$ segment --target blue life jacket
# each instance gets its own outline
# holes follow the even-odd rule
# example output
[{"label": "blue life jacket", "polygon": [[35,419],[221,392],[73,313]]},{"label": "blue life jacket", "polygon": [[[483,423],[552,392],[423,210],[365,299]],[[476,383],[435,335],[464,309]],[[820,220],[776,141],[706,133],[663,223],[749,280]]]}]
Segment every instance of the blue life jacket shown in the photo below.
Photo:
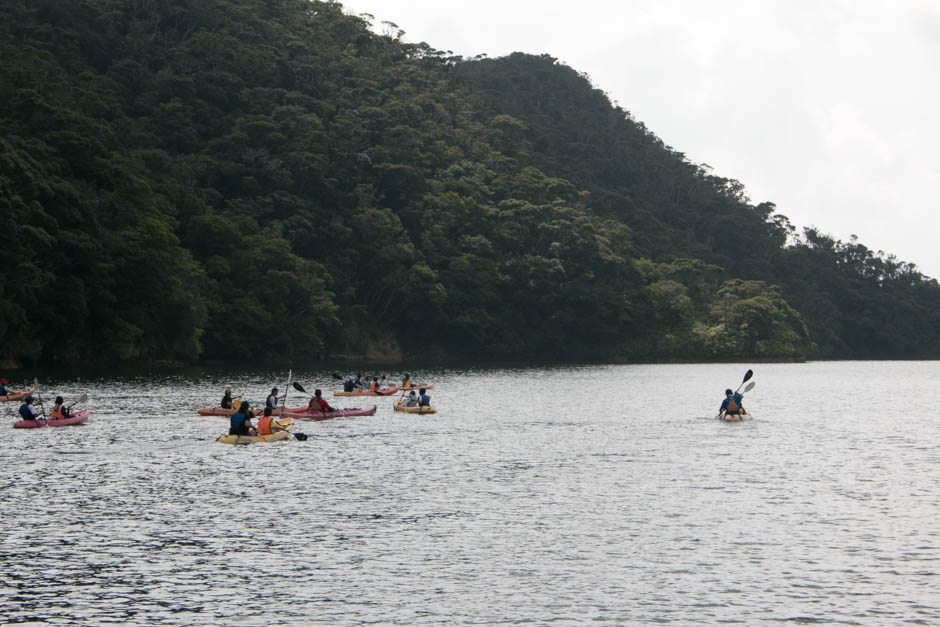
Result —
[{"label": "blue life jacket", "polygon": [[430,399],[429,395],[425,394],[420,397],[419,404],[421,406],[430,406]]},{"label": "blue life jacket", "polygon": [[240,411],[235,413],[231,417],[231,422],[229,434],[232,435],[250,435],[244,424],[247,417],[245,414]]},{"label": "blue life jacket", "polygon": [[24,420],[34,420],[35,418],[30,410],[30,406],[25,403],[20,406],[19,411],[20,414]]}]

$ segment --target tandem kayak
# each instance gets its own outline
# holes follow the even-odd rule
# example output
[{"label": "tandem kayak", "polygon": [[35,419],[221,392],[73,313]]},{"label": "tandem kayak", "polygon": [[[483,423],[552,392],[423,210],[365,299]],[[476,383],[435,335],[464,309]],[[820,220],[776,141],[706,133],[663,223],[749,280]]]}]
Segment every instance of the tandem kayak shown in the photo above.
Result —
[{"label": "tandem kayak", "polygon": [[13,424],[13,428],[22,429],[26,429],[48,427],[60,427],[80,425],[86,421],[91,410],[85,409],[73,413],[69,418],[60,420],[21,420]]},{"label": "tandem kayak", "polygon": [[270,442],[278,441],[288,439],[293,428],[293,419],[288,417],[273,422],[273,426],[282,429],[267,435],[245,436],[230,435],[226,434],[218,437],[216,441],[227,444],[244,445],[255,443]]},{"label": "tandem kayak", "polygon": [[434,388],[434,382],[423,384],[416,384],[406,388],[402,386],[391,386],[381,389],[378,393],[368,390],[364,390],[348,392],[341,390],[333,392],[335,397],[348,397],[371,396],[383,396],[392,395],[403,390],[417,390],[422,389],[429,390]]},{"label": "tandem kayak", "polygon": [[728,422],[737,422],[744,421],[752,419],[752,415],[748,412],[742,408],[742,414],[734,414],[730,415],[726,414],[721,416],[720,420]]},{"label": "tandem kayak", "polygon": [[308,411],[307,408],[301,408],[300,412],[292,409],[283,412],[283,416],[292,418],[298,420],[305,420],[320,421],[338,417],[357,416],[370,416],[375,415],[377,408],[376,404],[371,406],[360,408],[354,408],[338,409],[329,412],[315,411]]},{"label": "tandem kayak", "polygon": [[394,401],[393,407],[395,411],[419,414],[435,414],[437,410],[430,406],[406,406],[401,399]]},{"label": "tandem kayak", "polygon": [[6,402],[23,400],[27,396],[31,394],[35,391],[35,387],[30,387],[18,391],[9,393],[9,394],[0,396],[0,402]]}]

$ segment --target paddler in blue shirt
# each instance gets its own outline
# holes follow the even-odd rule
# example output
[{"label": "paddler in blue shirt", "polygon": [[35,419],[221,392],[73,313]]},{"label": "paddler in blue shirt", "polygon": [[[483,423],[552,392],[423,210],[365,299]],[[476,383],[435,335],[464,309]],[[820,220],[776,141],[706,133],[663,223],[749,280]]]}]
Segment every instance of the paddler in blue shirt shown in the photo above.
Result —
[{"label": "paddler in blue shirt", "polygon": [[424,407],[430,407],[430,397],[426,393],[426,389],[422,387],[419,391],[419,406]]},{"label": "paddler in blue shirt", "polygon": [[744,397],[741,394],[734,392],[730,389],[726,389],[725,393],[726,397],[721,404],[719,412],[719,417],[724,414],[731,415],[740,415],[743,410],[742,402]]},{"label": "paddler in blue shirt", "polygon": [[257,433],[251,422],[252,413],[250,411],[250,406],[247,401],[243,401],[240,405],[238,410],[231,416],[231,422],[229,434],[238,436],[247,435],[256,435]]},{"label": "paddler in blue shirt", "polygon": [[37,417],[42,412],[33,405],[34,400],[32,395],[27,395],[19,409],[19,413],[24,420],[40,420],[42,416]]}]

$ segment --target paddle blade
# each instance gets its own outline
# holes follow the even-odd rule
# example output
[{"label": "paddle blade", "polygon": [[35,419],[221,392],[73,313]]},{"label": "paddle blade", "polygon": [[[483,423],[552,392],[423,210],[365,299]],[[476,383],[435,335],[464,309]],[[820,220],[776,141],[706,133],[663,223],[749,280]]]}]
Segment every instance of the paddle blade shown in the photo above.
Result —
[{"label": "paddle blade", "polygon": [[753,375],[753,371],[749,369],[744,376],[743,381],[742,379],[742,384],[748,381]]},{"label": "paddle blade", "polygon": [[297,382],[296,381],[292,384],[294,389],[298,391],[306,394],[307,393],[303,386]]},{"label": "paddle blade", "polygon": [[756,384],[756,382],[750,382],[744,389],[744,393],[748,392],[754,388]]},{"label": "paddle blade", "polygon": [[339,380],[343,380],[343,377],[339,375],[340,374],[334,372],[332,375],[333,378]]},{"label": "paddle blade", "polygon": [[241,404],[242,401],[237,399],[233,401],[233,407],[236,411],[240,408]]},{"label": "paddle blade", "polygon": [[306,434],[302,433],[295,433],[293,434],[296,439],[300,441],[305,441],[309,438]]}]

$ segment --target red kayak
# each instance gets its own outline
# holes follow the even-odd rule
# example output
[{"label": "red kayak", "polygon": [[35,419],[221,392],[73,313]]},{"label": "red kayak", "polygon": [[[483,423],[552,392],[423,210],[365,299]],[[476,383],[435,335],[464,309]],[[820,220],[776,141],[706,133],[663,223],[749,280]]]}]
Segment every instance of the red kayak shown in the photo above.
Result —
[{"label": "red kayak", "polygon": [[[238,410],[232,409],[224,409],[220,407],[205,407],[197,410],[197,413],[202,416],[231,416]],[[254,407],[250,410],[259,417],[262,414],[264,410],[263,406],[259,407]],[[288,411],[306,411],[306,406],[301,407],[293,408],[289,408]],[[280,408],[272,410],[272,416],[280,416],[282,410]]]},{"label": "red kayak", "polygon": [[305,420],[320,421],[338,417],[355,416],[370,416],[375,415],[377,408],[376,404],[369,407],[338,409],[328,412],[316,411],[308,411],[306,407],[298,411],[290,409],[283,413],[283,416],[292,418],[296,420]]},{"label": "red kayak", "polygon": [[26,429],[48,427],[61,427],[79,425],[85,422],[89,416],[90,410],[84,409],[73,413],[70,418],[59,420],[21,420],[13,424],[13,427],[19,429]]}]

